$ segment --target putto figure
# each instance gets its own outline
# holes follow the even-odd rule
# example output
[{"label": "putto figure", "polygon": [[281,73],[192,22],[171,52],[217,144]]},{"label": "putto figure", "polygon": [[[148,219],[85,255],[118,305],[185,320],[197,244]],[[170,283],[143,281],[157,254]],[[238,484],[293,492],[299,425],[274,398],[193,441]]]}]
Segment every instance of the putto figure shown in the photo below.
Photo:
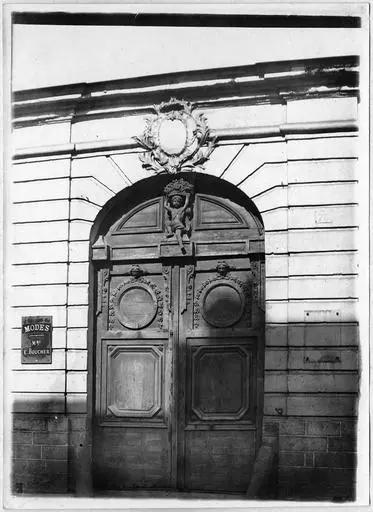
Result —
[{"label": "putto figure", "polygon": [[194,189],[192,185],[183,179],[177,179],[168,184],[164,189],[165,199],[165,233],[167,238],[175,237],[183,253],[185,253],[185,249],[183,245],[183,238],[189,240],[191,230],[192,208],[192,202]]}]

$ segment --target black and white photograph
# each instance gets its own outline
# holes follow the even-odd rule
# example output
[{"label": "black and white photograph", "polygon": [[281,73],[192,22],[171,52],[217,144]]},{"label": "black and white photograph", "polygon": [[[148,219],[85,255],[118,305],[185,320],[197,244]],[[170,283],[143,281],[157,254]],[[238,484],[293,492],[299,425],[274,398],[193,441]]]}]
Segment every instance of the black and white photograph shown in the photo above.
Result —
[{"label": "black and white photograph", "polygon": [[370,385],[369,149],[370,3],[362,3],[94,3],[15,3],[3,2],[4,63],[3,96],[4,115],[3,222],[4,345],[3,478],[4,506],[7,510],[116,509],[188,509],[230,510],[344,507],[370,507]]}]

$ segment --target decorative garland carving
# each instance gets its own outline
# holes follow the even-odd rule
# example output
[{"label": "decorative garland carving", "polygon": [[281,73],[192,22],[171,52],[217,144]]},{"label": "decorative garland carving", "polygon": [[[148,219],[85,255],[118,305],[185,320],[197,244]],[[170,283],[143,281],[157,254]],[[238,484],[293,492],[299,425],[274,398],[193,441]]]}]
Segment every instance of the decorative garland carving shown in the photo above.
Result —
[{"label": "decorative garland carving", "polygon": [[194,278],[195,272],[194,265],[186,265],[185,271],[186,273],[186,304],[187,308],[188,306],[192,301],[193,297],[193,288]]},{"label": "decorative garland carving", "polygon": [[264,261],[258,260],[251,260],[251,268],[253,276],[253,300],[257,303],[258,307],[264,311],[265,307],[264,290]]},{"label": "decorative garland carving", "polygon": [[225,282],[228,284],[232,282],[239,286],[244,294],[245,304],[244,308],[246,320],[250,326],[251,322],[251,311],[250,307],[251,289],[251,284],[245,283],[239,279],[231,276],[229,272],[224,275],[217,275],[216,277],[208,279],[202,283],[195,296],[195,299],[193,305],[193,322],[194,328],[198,328],[200,326],[201,312],[201,305],[200,301],[204,291],[210,284],[218,282],[222,283]]},{"label": "decorative garland carving", "polygon": [[110,272],[108,268],[106,268],[102,270],[102,307],[104,308],[107,304],[108,292],[109,284]]},{"label": "decorative garland carving", "polygon": [[171,271],[170,273],[171,267],[169,266],[163,266],[162,268],[162,272],[164,280],[164,297],[165,309],[170,312],[171,312],[171,303],[170,299],[171,289]]},{"label": "decorative garland carving", "polygon": [[[206,117],[202,113],[196,114],[192,111],[197,107],[188,102],[172,98],[167,102],[163,102],[159,105],[153,105],[156,114],[146,119],[146,126],[142,137],[133,137],[147,152],[139,156],[143,166],[147,170],[157,173],[174,173],[185,171],[203,170],[203,166],[216,146],[216,138],[209,140],[210,133]],[[175,139],[170,140],[171,136]]]},{"label": "decorative garland carving", "polygon": [[119,284],[112,292],[110,296],[109,309],[109,330],[113,330],[116,316],[115,311],[115,300],[118,295],[123,289],[129,285],[141,283],[145,288],[148,287],[154,292],[157,302],[157,320],[158,326],[161,330],[163,326],[163,300],[162,293],[154,283],[142,277],[132,277],[132,278]]}]

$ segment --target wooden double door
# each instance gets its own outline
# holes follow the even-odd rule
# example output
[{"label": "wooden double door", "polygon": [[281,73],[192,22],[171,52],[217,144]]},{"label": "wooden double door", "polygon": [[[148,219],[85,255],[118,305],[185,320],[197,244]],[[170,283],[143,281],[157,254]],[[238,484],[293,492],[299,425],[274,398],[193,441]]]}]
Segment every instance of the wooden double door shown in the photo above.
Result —
[{"label": "wooden double door", "polygon": [[[95,357],[95,409],[93,427],[94,486],[98,489],[117,490],[140,489],[168,489],[219,492],[245,492],[249,484],[254,460],[260,437],[262,382],[262,258],[256,225],[250,225],[250,215],[229,201],[203,195],[195,196],[193,231],[189,241],[185,240],[185,254],[174,240],[165,240],[163,233],[163,197],[149,201],[122,217],[93,248],[93,256],[97,263],[96,282],[97,311]],[[205,230],[203,224],[211,218],[215,220]],[[246,235],[253,240],[251,253]]]}]

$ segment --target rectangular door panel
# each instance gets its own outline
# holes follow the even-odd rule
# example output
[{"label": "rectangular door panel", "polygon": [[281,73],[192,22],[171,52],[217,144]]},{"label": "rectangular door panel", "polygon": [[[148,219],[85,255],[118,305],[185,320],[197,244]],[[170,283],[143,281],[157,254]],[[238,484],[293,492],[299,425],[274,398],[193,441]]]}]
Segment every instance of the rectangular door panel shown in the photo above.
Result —
[{"label": "rectangular door panel", "polygon": [[166,488],[170,486],[170,465],[169,438],[167,429],[161,429],[134,427],[121,428],[113,427],[106,427],[96,432],[94,441],[96,446],[94,463],[95,489],[106,489],[121,490],[139,488]]},{"label": "rectangular door panel", "polygon": [[100,414],[101,420],[106,422],[113,421],[140,421],[165,422],[165,394],[164,385],[165,345],[164,340],[153,340],[149,339],[146,344],[138,340],[103,340],[102,345],[101,372],[101,379]]},{"label": "rectangular door panel", "polygon": [[94,471],[96,488],[122,490],[140,488],[169,488],[171,479],[171,469],[169,384],[169,378],[166,367],[170,359],[168,339],[149,334],[143,338],[134,332],[118,339],[106,338],[99,342],[97,351],[98,385],[100,392],[96,397],[96,414]]},{"label": "rectangular door panel", "polygon": [[187,426],[191,423],[216,423],[231,424],[250,423],[254,424],[255,414],[254,406],[255,402],[255,369],[253,365],[255,358],[255,350],[254,337],[251,343],[246,339],[227,337],[210,339],[200,338],[187,340],[187,357],[188,361],[187,370]]},{"label": "rectangular door panel", "polygon": [[190,490],[236,492],[246,492],[249,483],[255,455],[255,431],[211,431],[199,430],[197,431],[186,431],[185,470],[185,488]]}]

